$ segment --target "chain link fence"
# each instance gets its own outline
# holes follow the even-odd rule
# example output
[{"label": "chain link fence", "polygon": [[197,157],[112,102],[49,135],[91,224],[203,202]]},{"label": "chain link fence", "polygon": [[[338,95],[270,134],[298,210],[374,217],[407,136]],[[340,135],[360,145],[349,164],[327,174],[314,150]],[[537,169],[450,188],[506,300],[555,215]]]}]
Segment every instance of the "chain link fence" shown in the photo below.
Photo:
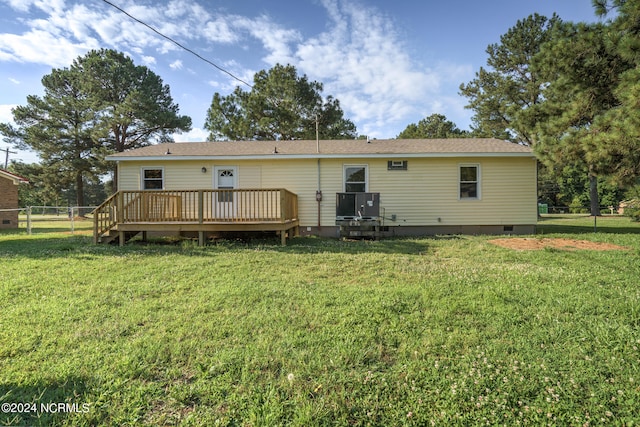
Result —
[{"label": "chain link fence", "polygon": [[[591,210],[590,206],[555,206],[547,204],[539,203],[538,206],[538,213],[542,215],[547,214],[589,214]],[[600,206],[600,210],[602,215],[614,215],[622,213],[618,211],[621,209],[619,206]]]},{"label": "chain link fence", "polygon": [[0,212],[17,212],[17,229],[21,231],[25,231],[29,234],[41,232],[68,232],[73,233],[83,231],[92,230],[93,224],[93,218],[92,213],[95,208],[94,206],[71,207],[51,206],[28,206],[28,207],[17,209],[2,209]]}]

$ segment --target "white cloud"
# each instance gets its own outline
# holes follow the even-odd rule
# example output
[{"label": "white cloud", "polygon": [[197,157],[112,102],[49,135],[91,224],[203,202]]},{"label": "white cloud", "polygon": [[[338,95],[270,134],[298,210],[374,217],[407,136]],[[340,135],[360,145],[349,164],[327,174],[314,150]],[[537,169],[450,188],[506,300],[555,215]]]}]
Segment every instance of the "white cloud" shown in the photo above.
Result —
[{"label": "white cloud", "polygon": [[64,9],[65,5],[65,0],[37,0],[33,2],[36,7],[48,13],[55,13],[59,12]]},{"label": "white cloud", "polygon": [[143,55],[141,58],[144,64],[147,65],[152,65],[156,63],[156,61],[155,57]]},{"label": "white cloud", "polygon": [[192,130],[188,132],[179,134],[173,134],[172,136],[176,142],[201,142],[206,141],[209,134],[209,132],[204,129],[200,128],[192,128]]},{"label": "white cloud", "polygon": [[[241,54],[252,54],[270,67],[278,63],[295,65],[300,73],[324,84],[324,94],[338,98],[347,118],[354,120],[360,132],[379,137],[393,137],[397,130],[433,112],[465,116],[460,100],[451,95],[447,98],[443,94],[455,91],[459,82],[469,80],[473,75],[471,67],[440,63],[422,65],[411,55],[392,19],[366,4],[364,0],[319,0],[326,11],[328,19],[325,31],[305,40],[298,29],[282,25],[269,15],[243,16],[219,13],[207,3],[207,9],[194,0],[171,0],[162,7],[150,2],[123,0],[118,4],[123,9],[186,46],[209,58],[245,81],[251,83],[257,63],[242,63]],[[178,51],[179,47],[113,8],[99,2],[87,6],[74,0],[45,0],[0,0],[22,13],[38,9],[40,19],[22,20],[29,27],[21,34],[0,34],[0,62],[38,63],[54,67],[68,67],[74,59],[90,50],[105,47],[133,53],[145,64],[156,64],[157,56]],[[229,92],[240,83],[226,75],[216,74],[208,84],[221,94]],[[196,69],[173,57],[165,61],[173,71],[191,72]],[[216,47],[223,46],[234,50],[229,55]],[[210,57],[205,49],[211,49],[219,57]],[[231,55],[234,61],[224,61]]]},{"label": "white cloud", "polygon": [[0,123],[13,123],[13,115],[11,111],[14,108],[18,106],[15,104],[0,104]]},{"label": "white cloud", "polygon": [[240,40],[240,36],[229,24],[230,19],[227,17],[219,17],[216,19],[208,22],[204,25],[203,32],[204,38],[209,41],[215,43],[231,44]]},{"label": "white cloud", "polygon": [[10,77],[7,79],[12,83],[16,85],[20,85],[22,83],[18,80],[14,78]]},{"label": "white cloud", "polygon": [[5,4],[6,3],[12,8],[18,11],[25,12],[27,12],[30,8],[35,2],[35,0],[4,0]]},{"label": "white cloud", "polygon": [[0,34],[0,61],[10,61],[35,63],[49,65],[53,67],[62,67],[69,66],[73,59],[91,49],[97,48],[98,44],[93,40],[87,40],[81,43],[75,43],[69,40],[57,37],[51,33],[40,30],[32,30],[20,36],[11,34]]},{"label": "white cloud", "polygon": [[[324,0],[323,3],[332,22],[329,30],[298,45],[295,54],[299,70],[313,79],[325,83],[325,93],[333,95],[340,100],[347,117],[355,121],[359,128],[363,127],[365,133],[381,133],[389,126],[406,119],[440,89],[443,78],[442,74],[432,69],[421,69],[405,51],[405,47],[391,20],[374,9],[366,7],[362,4],[335,0]],[[396,135],[379,135],[383,137],[391,137]]]},{"label": "white cloud", "polygon": [[257,18],[239,17],[233,24],[238,28],[248,32],[253,37],[262,43],[263,47],[267,51],[267,55],[263,58],[265,62],[272,65],[278,63],[285,64],[294,62],[293,52],[290,44],[301,41],[301,36],[298,31],[291,29],[285,28],[272,21],[268,16],[263,15]]}]

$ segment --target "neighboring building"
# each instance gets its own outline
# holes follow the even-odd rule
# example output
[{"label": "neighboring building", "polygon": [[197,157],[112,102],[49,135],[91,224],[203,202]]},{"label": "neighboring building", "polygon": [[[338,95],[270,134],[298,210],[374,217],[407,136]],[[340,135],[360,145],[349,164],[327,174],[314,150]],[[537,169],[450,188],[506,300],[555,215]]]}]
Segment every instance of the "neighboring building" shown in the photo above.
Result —
[{"label": "neighboring building", "polygon": [[18,213],[17,209],[19,208],[18,191],[18,186],[22,183],[28,183],[27,179],[4,170],[0,169],[0,229],[13,229],[18,228]]},{"label": "neighboring building", "polygon": [[[106,160],[117,161],[118,190],[178,190],[285,189],[297,195],[297,219],[300,233],[337,236],[341,220],[359,220],[360,211],[345,217],[337,208],[342,193],[380,193],[365,203],[375,207],[383,235],[454,234],[528,234],[534,232],[537,218],[536,160],[530,148],[501,140],[463,138],[432,140],[370,140],[275,141],[212,142],[160,144],[108,156]],[[216,203],[224,202],[232,214],[239,213],[238,201],[231,196],[224,201],[219,194]]]}]

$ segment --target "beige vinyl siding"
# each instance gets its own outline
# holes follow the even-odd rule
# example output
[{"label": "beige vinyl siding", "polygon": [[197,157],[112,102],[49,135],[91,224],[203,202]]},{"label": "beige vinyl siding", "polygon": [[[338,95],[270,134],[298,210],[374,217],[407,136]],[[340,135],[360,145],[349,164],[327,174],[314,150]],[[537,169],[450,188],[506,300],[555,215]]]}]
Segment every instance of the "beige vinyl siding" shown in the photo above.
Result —
[{"label": "beige vinyl siding", "polygon": [[262,188],[262,169],[261,165],[257,164],[256,165],[246,164],[246,166],[244,163],[240,166],[240,170],[238,172],[239,177],[238,182],[238,187],[242,189],[257,189]]},{"label": "beige vinyl siding", "polygon": [[[242,161],[221,161],[215,162],[215,166],[238,166],[238,172],[239,188],[250,189],[260,188],[265,189],[277,189],[284,188],[296,194],[298,198],[298,207],[301,226],[312,226],[317,225],[317,203],[314,198],[317,186],[317,161],[308,159],[287,160],[279,159],[274,159],[269,161],[250,160]],[[332,221],[335,226],[335,209],[334,209]]]},{"label": "beige vinyl siding", "polygon": [[[162,168],[164,171],[164,187],[168,190],[180,190],[211,189],[213,184],[212,177],[213,169],[209,164],[204,162],[182,161],[174,161],[165,163],[153,162],[120,162],[118,166],[119,189],[124,190],[138,190],[142,189],[141,175],[143,168]],[[207,167],[207,173],[202,173],[202,167]]]},{"label": "beige vinyl siding", "polygon": [[310,159],[299,159],[297,160],[277,160],[266,162],[262,167],[262,184],[263,188],[284,188],[296,194],[298,198],[298,209],[301,226],[312,226],[317,225],[317,203],[315,198],[315,194],[317,186],[317,161]]},{"label": "beige vinyl siding", "polygon": [[[415,226],[420,225],[501,225],[534,224],[536,220],[536,167],[534,159],[504,158],[453,158],[451,159],[409,159],[407,171],[389,171],[385,162],[370,162],[369,177],[369,192],[380,192],[381,208],[387,219],[396,214],[396,221],[385,220],[385,225]],[[459,199],[459,169],[460,165],[478,165],[480,169],[480,199]]]},{"label": "beige vinyl siding", "polygon": [[[532,158],[502,157],[460,157],[456,158],[408,158],[408,170],[387,170],[387,159],[320,159],[320,177],[323,199],[321,205],[321,226],[335,226],[335,213],[336,193],[343,191],[343,167],[347,164],[368,165],[368,192],[380,192],[381,212],[386,217],[385,226],[476,225],[508,225],[535,224],[537,220],[536,201],[536,161]],[[154,162],[130,161],[119,162],[119,188],[125,190],[139,190],[141,186],[141,171],[143,167],[162,167],[165,173],[164,180],[166,190],[213,189],[214,166],[236,166],[238,173],[238,187],[242,189],[271,188],[284,188],[298,195],[300,226],[317,226],[317,206],[316,197],[318,178],[318,161],[314,159],[274,159],[269,161],[251,160],[209,161],[180,161]],[[459,167],[462,163],[480,166],[480,200],[459,200]],[[396,215],[396,222],[390,221],[391,215]],[[208,168],[206,173],[201,172],[202,167]]]}]

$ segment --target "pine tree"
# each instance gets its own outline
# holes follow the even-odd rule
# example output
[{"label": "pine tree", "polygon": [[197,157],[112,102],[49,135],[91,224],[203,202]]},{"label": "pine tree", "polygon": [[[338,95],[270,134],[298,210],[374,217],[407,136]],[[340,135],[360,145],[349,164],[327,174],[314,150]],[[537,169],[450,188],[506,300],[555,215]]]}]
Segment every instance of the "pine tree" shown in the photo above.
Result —
[{"label": "pine tree", "polygon": [[210,132],[208,140],[287,140],[316,139],[316,129],[321,139],[356,138],[356,127],[350,120],[345,119],[339,101],[331,96],[322,97],[323,84],[315,81],[309,81],[306,76],[298,77],[296,69],[292,65],[283,66],[278,64],[269,70],[256,73],[253,86],[248,92],[237,86],[231,95],[225,96],[215,93],[207,113],[205,128]]},{"label": "pine tree", "polygon": [[555,13],[551,18],[535,14],[520,20],[501,37],[499,43],[489,45],[486,51],[488,55],[487,63],[488,68],[481,67],[473,81],[460,85],[460,94],[469,99],[468,108],[474,111],[472,130],[479,136],[498,138],[531,145],[535,145],[535,135],[534,130],[536,117],[531,114],[525,114],[526,110],[542,102],[541,94],[546,82],[531,66],[533,59],[538,53],[542,45],[552,38],[552,29],[562,21]]},{"label": "pine tree", "polygon": [[84,178],[88,176],[94,177],[101,172],[99,155],[100,147],[93,137],[93,133],[98,117],[87,94],[82,90],[82,77],[75,69],[54,69],[50,74],[43,77],[44,97],[28,96],[26,105],[16,107],[13,111],[14,120],[18,126],[16,130],[5,124],[3,132],[19,142],[22,147],[32,149],[37,152],[42,160],[42,171],[48,187],[53,187],[59,192],[75,185],[77,206],[84,206]]},{"label": "pine tree", "polygon": [[468,132],[460,130],[452,121],[447,120],[446,116],[439,114],[433,114],[421,120],[417,124],[413,123],[407,126],[396,138],[401,139],[441,138],[458,138],[470,136]]}]

